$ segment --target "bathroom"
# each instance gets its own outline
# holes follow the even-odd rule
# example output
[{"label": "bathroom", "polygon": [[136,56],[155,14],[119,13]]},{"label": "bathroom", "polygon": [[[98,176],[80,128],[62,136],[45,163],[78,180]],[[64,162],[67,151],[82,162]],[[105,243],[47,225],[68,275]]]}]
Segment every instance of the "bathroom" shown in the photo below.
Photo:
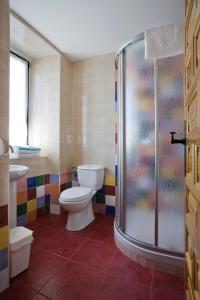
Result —
[{"label": "bathroom", "polygon": [[199,168],[200,148],[198,106],[200,53],[198,36],[200,25],[200,1],[165,0],[139,0],[76,1],[0,0],[0,207],[0,299],[70,300],[109,299],[117,300],[200,299],[199,226],[200,205]]}]

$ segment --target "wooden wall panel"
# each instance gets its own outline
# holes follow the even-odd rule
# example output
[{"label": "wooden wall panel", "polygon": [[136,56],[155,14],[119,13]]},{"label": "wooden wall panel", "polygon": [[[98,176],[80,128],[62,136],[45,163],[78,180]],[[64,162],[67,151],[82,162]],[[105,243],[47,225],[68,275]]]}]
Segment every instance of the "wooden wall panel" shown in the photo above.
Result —
[{"label": "wooden wall panel", "polygon": [[185,230],[186,236],[185,240],[186,242],[186,258],[185,279],[186,299],[191,300],[200,300],[200,0],[186,0],[185,7],[186,16],[185,17],[185,103],[185,110],[187,135],[186,156],[186,182],[185,205],[185,222],[186,226]]}]

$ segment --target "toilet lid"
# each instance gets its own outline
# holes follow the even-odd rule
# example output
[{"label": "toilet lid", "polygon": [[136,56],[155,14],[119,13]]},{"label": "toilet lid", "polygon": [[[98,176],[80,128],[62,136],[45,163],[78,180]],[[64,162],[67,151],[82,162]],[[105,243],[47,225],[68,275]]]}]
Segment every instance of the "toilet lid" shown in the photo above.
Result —
[{"label": "toilet lid", "polygon": [[86,199],[90,196],[92,196],[92,189],[88,187],[73,187],[68,189],[67,189],[62,192],[60,196],[60,200],[64,202],[77,201],[81,201]]}]

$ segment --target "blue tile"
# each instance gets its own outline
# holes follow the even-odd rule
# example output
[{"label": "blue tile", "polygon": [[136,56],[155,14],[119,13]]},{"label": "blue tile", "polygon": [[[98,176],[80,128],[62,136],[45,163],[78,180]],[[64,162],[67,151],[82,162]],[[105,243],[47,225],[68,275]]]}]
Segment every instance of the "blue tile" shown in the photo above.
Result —
[{"label": "blue tile", "polygon": [[27,224],[27,214],[23,214],[25,215],[18,216],[17,219],[17,226],[23,226]]},{"label": "blue tile", "polygon": [[0,271],[1,271],[6,268],[8,267],[8,248],[6,248],[0,251]]},{"label": "blue tile", "polygon": [[97,193],[100,194],[105,194],[105,185],[103,185],[103,186],[100,190],[99,189]]},{"label": "blue tile", "polygon": [[31,188],[36,187],[36,177],[29,177],[31,178],[27,178],[27,188]]},{"label": "blue tile", "polygon": [[45,196],[40,196],[42,197],[37,198],[37,209],[45,206]]},{"label": "blue tile", "polygon": [[59,184],[59,175],[50,174],[49,179],[49,183],[55,184]]},{"label": "blue tile", "polygon": [[45,196],[45,205],[49,205],[50,203],[50,196],[51,195],[47,194]]},{"label": "blue tile", "polygon": [[119,166],[115,165],[115,183],[116,187],[117,185],[118,171],[118,167]]},{"label": "blue tile", "polygon": [[115,214],[115,207],[113,206],[106,205],[106,214],[116,215]]}]

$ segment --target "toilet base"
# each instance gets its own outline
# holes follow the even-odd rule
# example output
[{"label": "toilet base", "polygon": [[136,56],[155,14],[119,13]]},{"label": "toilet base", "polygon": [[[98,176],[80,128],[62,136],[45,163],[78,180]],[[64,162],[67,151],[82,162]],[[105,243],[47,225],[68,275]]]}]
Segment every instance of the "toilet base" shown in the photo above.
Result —
[{"label": "toilet base", "polygon": [[68,217],[67,223],[66,225],[66,229],[70,231],[77,231],[82,229],[89,225],[95,218],[92,207],[92,201],[90,201],[88,205],[82,210],[78,212],[69,212]]}]

